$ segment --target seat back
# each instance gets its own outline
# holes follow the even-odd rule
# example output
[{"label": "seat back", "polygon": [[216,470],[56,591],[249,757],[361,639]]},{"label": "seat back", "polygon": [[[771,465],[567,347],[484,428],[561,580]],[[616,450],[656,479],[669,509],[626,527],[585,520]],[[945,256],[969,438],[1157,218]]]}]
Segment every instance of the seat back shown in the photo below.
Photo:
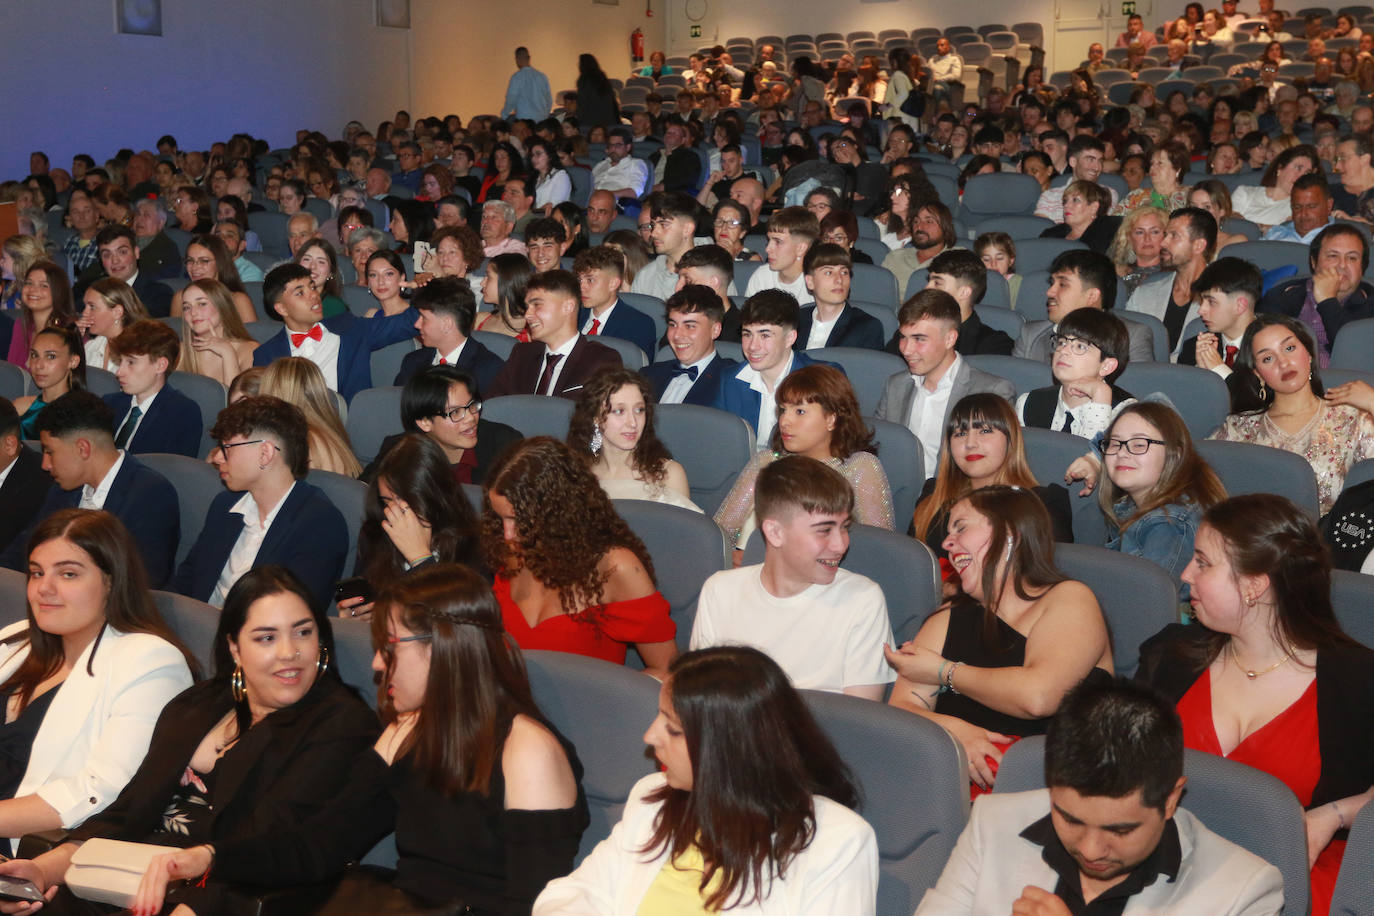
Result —
[{"label": "seat back", "polygon": [[566,437],[574,406],[572,401],[564,398],[535,395],[508,395],[484,401],[483,418],[511,426],[527,437],[546,435],[562,440]]},{"label": "seat back", "polygon": [[1224,380],[1215,373],[1195,366],[1179,365],[1166,362],[1131,363],[1115,384],[1139,398],[1158,392],[1167,396],[1195,439],[1203,439],[1224,422],[1230,406],[1228,389]]},{"label": "seat back", "polygon": [[691,489],[692,500],[708,515],[713,515],[728,494],[737,476],[753,455],[755,444],[753,431],[743,419],[729,412],[699,405],[683,404],[661,404],[656,407],[656,432],[677,461],[684,466]]},{"label": "seat back", "polygon": [[199,663],[203,677],[209,677],[214,671],[214,644],[220,618],[220,610],[201,601],[168,591],[152,590],[151,594],[160,614]]},{"label": "seat back", "polygon": [[1259,240],[1235,243],[1226,247],[1226,256],[1242,258],[1262,267],[1267,270],[1288,265],[1296,267],[1298,276],[1306,276],[1310,274],[1309,256],[1309,246],[1294,242]]},{"label": "seat back", "polygon": [[249,228],[258,235],[263,251],[283,259],[291,257],[287,236],[287,225],[289,217],[279,212],[253,211],[248,214]]},{"label": "seat back", "polygon": [[964,220],[970,224],[998,216],[1031,216],[1041,193],[1040,185],[1032,176],[1011,172],[995,172],[990,174],[973,176],[966,183],[960,206]]},{"label": "seat back", "polygon": [[724,533],[710,516],[683,508],[645,500],[615,499],[616,510],[645,545],[653,562],[657,587],[670,604],[672,617],[677,626],[676,641],[683,652],[687,650],[696,612],[697,601],[702,585],[714,573],[728,568]]},{"label": "seat back", "polygon": [[[1284,878],[1285,913],[1307,914],[1310,895],[1303,810],[1296,797],[1283,783],[1268,773],[1222,757],[1187,748],[1183,761],[1187,784],[1181,805],[1212,831],[1276,866]],[[1034,736],[1021,739],[1005,753],[998,772],[994,793],[1027,791],[1044,787],[1044,736]]]},{"label": "seat back", "polygon": [[372,351],[370,358],[370,368],[371,378],[374,385],[391,385],[399,372],[404,358],[416,349],[415,339],[405,339]]},{"label": "seat back", "polygon": [[[472,333],[471,337],[504,361],[508,359],[517,341],[515,337],[499,333],[479,330]],[[390,380],[377,380],[373,382]]]},{"label": "seat back", "polygon": [[[1084,438],[1067,433],[1026,426],[1022,431],[1027,459],[1038,483],[1063,485],[1064,474],[1071,463],[1092,450],[1091,444]],[[1081,485],[1076,483],[1068,487],[1073,518],[1074,543],[1101,546],[1107,541],[1107,524],[1095,498],[1079,498]]]},{"label": "seat back", "polygon": [[171,387],[190,398],[198,405],[202,418],[202,431],[199,455],[206,455],[214,444],[210,436],[210,430],[213,426],[219,413],[227,405],[227,391],[219,381],[204,375],[179,371],[174,371],[169,376],[168,383]]},{"label": "seat back", "polygon": [[1319,517],[1319,500],[1315,476],[1312,467],[1302,456],[1280,449],[1251,443],[1216,440],[1203,440],[1195,443],[1200,454],[1212,467],[1231,496],[1252,493],[1282,493],[1310,513],[1314,521]]},{"label": "seat back", "polygon": [[12,401],[27,394],[30,384],[30,378],[24,368],[12,363],[0,361],[0,396]]},{"label": "seat back", "polygon": [[626,368],[637,371],[641,369],[648,364],[648,358],[638,345],[628,340],[610,336],[598,335],[595,342],[614,350],[620,358],[622,365]]},{"label": "seat back", "polygon": [[1374,319],[1362,319],[1345,324],[1339,330],[1333,342],[1330,363],[1331,367],[1368,372],[1374,372]]},{"label": "seat back", "polygon": [[618,821],[633,784],[654,770],[641,736],[656,716],[659,690],[656,680],[620,666],[583,656],[551,651],[526,651],[524,657],[535,701],[548,721],[574,745],[584,770],[582,783],[590,810],[591,823],[582,836],[578,860],[584,858],[599,841],[605,839]]},{"label": "seat back", "polygon": [[[1008,308],[989,304],[985,302],[976,306],[975,311],[982,323],[1009,336],[1013,342],[1018,339],[1022,330],[1025,320],[1022,316]],[[989,271],[989,277],[999,276]]]},{"label": "seat back", "polygon": [[1374,916],[1374,805],[1365,805],[1353,821],[1330,909],[1331,916]]},{"label": "seat back", "polygon": [[1118,675],[1133,676],[1138,665],[1140,644],[1169,624],[1179,622],[1177,583],[1162,567],[1148,560],[1099,547],[1082,544],[1055,544],[1055,562],[1065,574],[1088,585],[1097,597],[1112,638],[1113,664]]},{"label": "seat back", "polygon": [[1016,271],[1022,275],[1038,271],[1047,271],[1054,260],[1060,253],[1069,250],[1086,250],[1087,246],[1082,241],[1051,238],[1022,239],[1016,242]]},{"label": "seat back", "polygon": [[896,280],[892,273],[883,267],[869,264],[853,264],[852,269],[852,277],[850,294],[852,298],[887,306],[895,311],[899,303]]},{"label": "seat back", "polygon": [[806,351],[806,355],[813,359],[837,364],[843,369],[855,392],[862,414],[871,415],[875,412],[887,381],[893,375],[908,370],[904,359],[886,352],[852,347],[824,347]]},{"label": "seat back", "polygon": [[[1052,372],[1048,363],[1017,357],[995,354],[975,354],[963,357],[973,367],[1009,381],[1019,395],[1035,389],[1048,386],[1054,383]],[[978,310],[980,318],[985,310],[981,306]]]},{"label": "seat back", "polygon": [[24,619],[27,613],[27,574],[6,568],[0,568],[0,626],[6,626]]},{"label": "seat back", "polygon": [[200,534],[213,499],[223,491],[223,486],[216,468],[204,461],[180,455],[153,453],[138,455],[140,461],[166,478],[177,492],[180,524],[180,535],[175,563],[182,562]]},{"label": "seat back", "polygon": [[664,301],[650,295],[627,292],[621,292],[619,296],[621,300],[649,317],[653,320],[655,329],[655,341],[661,340],[666,332],[666,311]]},{"label": "seat back", "polygon": [[387,436],[401,433],[403,429],[400,411],[403,387],[389,387],[368,388],[355,395],[347,420],[347,430],[355,454],[365,466],[378,456],[381,444]]},{"label": "seat back", "polygon": [[109,371],[91,366],[86,366],[86,388],[93,393],[102,397],[107,395],[120,393],[121,389],[114,374]]},{"label": "seat back", "polygon": [[1017,244],[1018,250],[1017,271],[1024,274],[1025,270],[1021,265],[1019,254],[1022,240],[1038,239],[1044,230],[1056,224],[1050,219],[1033,215],[1017,214],[1002,214],[981,220],[972,227],[975,237],[987,232],[998,231],[1008,233]]},{"label": "seat back", "polygon": [[348,545],[344,566],[345,573],[351,576],[355,561],[358,534],[364,515],[367,486],[360,481],[334,472],[316,469],[309,472],[306,479],[308,483],[319,488],[342,515],[347,529]]},{"label": "seat back", "polygon": [[1331,588],[1331,598],[1334,611],[1338,621],[1347,634],[1366,646],[1374,648],[1374,576],[1338,569],[1332,571]]},{"label": "seat back", "polygon": [[924,452],[914,433],[905,425],[872,417],[865,417],[865,421],[873,432],[878,450],[878,458],[889,481],[896,530],[904,531],[909,524],[927,476],[924,465]]}]

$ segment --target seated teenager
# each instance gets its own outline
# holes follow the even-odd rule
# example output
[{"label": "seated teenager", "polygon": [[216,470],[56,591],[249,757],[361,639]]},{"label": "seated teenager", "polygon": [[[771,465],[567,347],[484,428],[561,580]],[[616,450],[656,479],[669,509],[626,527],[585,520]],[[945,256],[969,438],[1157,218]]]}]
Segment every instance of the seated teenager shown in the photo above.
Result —
[{"label": "seated teenager", "polygon": [[693,503],[685,471],[654,432],[653,401],[648,380],[633,370],[605,370],[592,377],[583,391],[570,420],[567,443],[572,451],[584,459],[607,495],[614,499],[640,499],[666,503],[699,512],[700,508]]},{"label": "seated teenager", "polygon": [[858,792],[840,756],[780,667],[761,652],[741,646],[692,651],[675,661],[661,690],[657,714],[644,737],[664,772],[646,776],[634,786],[619,823],[570,876],[551,881],[532,907],[535,915],[715,912],[871,916],[876,912],[878,853],[874,830],[857,814]]},{"label": "seated teenager", "polygon": [[[192,282],[203,281],[217,281],[225,286],[231,297],[235,312],[242,322],[251,322],[257,319],[256,310],[244,287],[234,263],[233,256],[220,238],[210,234],[194,235],[187,246],[184,262],[187,275]],[[170,314],[174,317],[183,316],[185,306],[183,290],[173,294],[170,306]]]},{"label": "seated teenager", "polygon": [[301,357],[283,357],[264,367],[259,382],[258,394],[277,398],[299,408],[307,421],[308,437],[309,468],[357,478],[363,468],[355,455],[332,393],[325,386],[322,374],[315,364]]},{"label": "seated teenager", "polygon": [[1175,702],[1184,725],[1184,745],[1267,771],[1288,785],[1305,809],[1308,861],[1312,867],[1312,913],[1327,913],[1351,823],[1374,794],[1374,776],[1365,711],[1374,700],[1373,653],[1344,633],[1331,607],[1330,558],[1308,513],[1277,494],[1247,494],[1216,504],[1203,515],[1191,564],[1183,572],[1196,622],[1168,627],[1141,647],[1141,664],[1137,677]]},{"label": "seated teenager", "polygon": [[[737,343],[741,342],[741,310],[734,305],[730,295],[734,290],[734,273],[733,262],[727,250],[716,244],[695,246],[682,254],[677,263],[677,276],[675,291],[679,291],[689,285],[701,285],[707,287],[716,295],[722,310],[720,340]],[[658,346],[670,345],[665,334]]]},{"label": "seated teenager", "polygon": [[1224,913],[1248,916],[1276,916],[1284,909],[1283,877],[1276,867],[1209,830],[1179,803],[1184,791],[1184,730],[1176,713],[1153,692],[1119,679],[1115,683],[1085,684],[1068,693],[1047,731],[1044,755],[1045,789],[988,795],[975,800],[971,817],[935,887],[925,893],[915,916],[950,916],[973,913],[1053,914],[1108,912],[1136,916],[1153,913]]},{"label": "seated teenager", "polygon": [[253,355],[254,365],[264,366],[283,356],[302,356],[315,363],[324,375],[327,386],[350,400],[359,391],[372,386],[370,359],[372,351],[413,337],[418,314],[409,307],[399,314],[363,319],[347,314],[323,321],[320,292],[314,286],[308,269],[294,263],[275,267],[264,280],[263,293],[266,310],[281,317],[285,326],[283,330],[259,346]]},{"label": "seated teenager", "polygon": [[227,287],[215,280],[200,280],[191,282],[182,292],[182,329],[180,354],[177,364],[182,371],[204,375],[214,379],[227,387],[243,372],[252,367],[254,352],[259,346],[235,311]]},{"label": "seated teenager", "polygon": [[51,326],[38,331],[31,340],[26,367],[38,392],[34,395],[25,395],[15,399],[14,406],[19,415],[24,439],[37,439],[40,416],[48,405],[70,392],[84,390],[86,378],[84,349],[81,344],[79,331],[65,326]]},{"label": "seated teenager", "polygon": [[379,446],[377,458],[363,471],[362,480],[373,480],[379,462],[406,434],[417,433],[425,435],[443,449],[456,483],[481,485],[497,457],[510,445],[522,438],[520,432],[510,426],[481,418],[482,403],[475,379],[467,372],[454,366],[444,365],[426,368],[410,378],[402,392],[401,417],[404,433],[386,437]]},{"label": "seated teenager", "polygon": [[1262,287],[1262,274],[1256,265],[1241,258],[1223,257],[1210,264],[1194,283],[1199,303],[1199,316],[1207,330],[1181,343],[1177,363],[1185,365],[1196,365],[1214,372],[1226,380],[1229,388],[1235,390],[1242,378],[1233,372],[1245,331],[1255,319],[1255,309]]},{"label": "seated teenager", "polygon": [[[405,264],[397,252],[389,249],[382,249],[369,256],[364,267],[364,274],[368,288],[379,305],[370,307],[364,313],[364,318],[371,318],[376,315],[393,316],[405,313],[410,306],[403,292],[414,289],[416,284],[407,281]],[[317,291],[323,296],[323,291],[317,287]]]},{"label": "seated teenager", "polygon": [[[1117,300],[1118,280],[1115,267],[1110,258],[1096,252],[1079,249],[1061,252],[1049,266],[1050,282],[1046,295],[1047,320],[1026,321],[1012,351],[1012,355],[1053,364],[1056,355],[1052,342],[1059,322],[1072,312],[1084,309],[1111,311]],[[1152,331],[1143,324],[1121,317],[1128,333],[1130,361],[1148,362],[1154,359]]]},{"label": "seated teenager", "polygon": [[641,348],[647,358],[655,354],[655,328],[651,317],[621,300],[625,263],[623,255],[617,250],[604,245],[587,249],[576,256],[572,270],[578,279],[581,298],[577,321],[581,334],[588,336],[608,336],[628,340]]},{"label": "seated teenager", "polygon": [[[162,588],[172,572],[180,535],[179,502],[176,490],[166,478],[114,446],[114,418],[107,403],[91,392],[76,390],[54,401],[40,418],[38,434],[43,454],[42,466],[50,472],[54,483],[34,518],[39,521],[62,509],[103,509],[118,518],[133,537],[143,561],[151,587]],[[28,531],[18,534],[0,557],[0,565],[17,570],[25,569]]]},{"label": "seated teenager", "polygon": [[402,387],[415,374],[428,366],[451,365],[473,374],[481,388],[488,387],[502,367],[503,361],[478,341],[471,339],[476,309],[476,301],[470,286],[465,279],[453,277],[439,277],[430,281],[414,293],[410,303],[419,316],[415,326],[422,345],[419,349],[405,355],[392,384]]},{"label": "seated teenager", "polygon": [[766,251],[767,265],[754,271],[746,288],[745,295],[750,297],[763,290],[781,290],[789,293],[801,304],[809,304],[814,299],[805,279],[803,266],[806,254],[819,238],[819,222],[815,215],[803,207],[785,207],[768,219],[767,230],[768,243]]},{"label": "seated teenager", "polygon": [[6,699],[2,732],[6,748],[0,779],[0,830],[7,848],[26,833],[76,827],[114,802],[139,765],[163,705],[191,684],[196,663],[162,618],[152,600],[138,550],[124,526],[108,512],[64,508],[40,522],[27,541],[27,605],[25,618],[0,631],[0,694]]},{"label": "seated teenager", "polygon": [[531,338],[525,324],[525,287],[533,272],[530,262],[523,255],[508,253],[497,255],[488,260],[480,288],[483,306],[492,306],[492,311],[484,312],[474,329],[514,337],[521,342],[528,342]]},{"label": "seated teenager", "polygon": [[[737,363],[721,355],[714,344],[722,337],[724,313],[720,298],[712,288],[698,284],[683,284],[666,302],[666,340],[674,357],[652,363],[639,371],[650,382],[657,403],[683,403],[711,406],[715,402],[723,373]],[[732,311],[738,318],[738,309]]]},{"label": "seated teenager", "polygon": [[636,647],[649,673],[661,678],[678,650],[668,604],[655,587],[652,562],[641,541],[620,517],[586,465],[565,445],[549,436],[524,440],[501,456],[487,480],[482,521],[482,547],[487,566],[495,572],[495,590],[507,632],[522,648],[565,651],[623,664],[629,645]]},{"label": "seated teenager", "polygon": [[882,324],[877,319],[858,308],[848,305],[851,285],[852,259],[846,250],[837,245],[823,243],[810,247],[803,258],[805,283],[814,298],[814,304],[800,308],[795,348],[801,350],[816,349],[829,346],[855,347],[878,350],[883,346]]},{"label": "seated teenager", "polygon": [[[1099,503],[1113,533],[1106,547],[1150,560],[1164,568],[1176,581],[1192,558],[1194,541],[1201,514],[1227,496],[1218,476],[1197,453],[1185,422],[1171,406],[1155,402],[1135,402],[1122,408],[1107,429],[1101,443],[1105,478],[1098,494]],[[1188,602],[1188,585],[1179,583],[1179,604]]]},{"label": "seated teenager", "polygon": [[741,552],[755,528],[755,486],[761,470],[786,455],[799,455],[815,459],[835,468],[851,486],[855,495],[854,522],[893,530],[894,524],[890,483],[877,457],[873,436],[863,419],[851,385],[843,374],[829,365],[815,364],[798,369],[786,378],[777,388],[777,421],[767,449],[758,451],[744,468],[715,515],[731,546]]},{"label": "seated teenager", "polygon": [[987,290],[987,268],[980,257],[969,251],[957,249],[940,253],[930,262],[926,289],[940,289],[954,297],[959,306],[960,318],[958,343],[955,347],[961,355],[979,355],[984,354],[1009,355],[1015,345],[1005,333],[983,324],[975,308],[982,300]]},{"label": "seated teenager", "polygon": [[42,458],[34,450],[26,447],[22,441],[18,414],[8,399],[0,397],[0,505],[5,506],[5,512],[0,514],[0,550],[33,523],[52,486],[52,479],[42,466]]},{"label": "seated teenager", "polygon": [[536,272],[560,268],[563,257],[571,242],[562,223],[549,217],[541,216],[528,221],[523,227],[523,235],[526,247],[526,254]]},{"label": "seated teenager", "polygon": [[228,594],[214,641],[214,678],[185,689],[165,706],[129,783],[108,808],[69,834],[69,841],[33,859],[0,862],[0,873],[26,878],[58,895],[43,911],[85,915],[115,913],[115,907],[80,900],[62,885],[62,877],[81,842],[98,837],[181,848],[152,859],[129,912],[225,913],[231,886],[293,886],[300,879],[279,879],[257,865],[256,854],[281,834],[314,817],[342,793],[350,776],[348,765],[374,743],[378,730],[375,715],[339,677],[331,661],[333,640],[328,621],[303,584],[279,567],[266,567],[247,574]]},{"label": "seated teenager", "polygon": [[952,506],[944,545],[963,591],[928,619],[912,641],[883,653],[899,675],[888,702],[939,723],[964,746],[972,784],[979,789],[990,789],[1005,748],[1021,737],[1043,733],[1066,693],[1089,675],[1113,672],[1108,632],[1095,596],[1084,584],[1066,578],[1054,565],[1051,521],[1040,500],[1027,490],[997,486],[972,491]]},{"label": "seated teenager", "polygon": [[514,394],[536,394],[576,399],[589,378],[604,367],[618,368],[622,363],[617,352],[580,334],[576,321],[580,298],[579,283],[572,273],[560,269],[532,275],[526,284],[525,299],[525,325],[531,336],[530,342],[516,344],[506,362],[486,392],[488,398]]},{"label": "seated teenager", "polygon": [[727,644],[748,644],[765,652],[782,666],[796,687],[846,693],[879,701],[893,676],[881,660],[882,647],[893,642],[885,597],[876,582],[838,567],[849,547],[849,528],[854,519],[855,491],[840,472],[814,459],[795,454],[776,460],[759,471],[753,496],[754,512],[765,547],[764,563],[715,573],[702,587],[691,642],[692,649]]},{"label": "seated teenager", "polygon": [[123,281],[107,278],[95,282],[86,291],[83,298],[83,309],[77,324],[78,329],[87,335],[85,347],[87,365],[113,372],[117,361],[109,355],[108,344],[130,323],[149,317],[142,303],[134,292]]},{"label": "seated teenager", "polygon": [[148,319],[130,325],[111,344],[111,352],[119,362],[115,374],[122,393],[104,396],[116,419],[115,446],[133,454],[166,453],[199,458],[203,421],[199,405],[167,383],[167,378],[177,365],[181,344],[176,332],[161,322]]},{"label": "seated teenager", "polygon": [[1129,341],[1125,326],[1114,315],[1094,309],[1078,309],[1064,316],[1053,338],[1054,354],[1051,370],[1056,384],[1022,394],[1016,402],[1017,414],[1023,425],[1067,432],[1091,440],[1106,429],[1115,408],[1133,396],[1114,385],[1127,366]]},{"label": "seated teenager", "polygon": [[257,396],[243,398],[221,411],[210,434],[218,444],[210,456],[228,490],[213,499],[200,534],[170,583],[171,590],[220,607],[235,582],[250,570],[266,565],[282,565],[303,581],[317,604],[326,607],[346,562],[347,546],[346,522],[324,493],[304,480],[309,469],[308,426],[300,409],[275,397]]}]

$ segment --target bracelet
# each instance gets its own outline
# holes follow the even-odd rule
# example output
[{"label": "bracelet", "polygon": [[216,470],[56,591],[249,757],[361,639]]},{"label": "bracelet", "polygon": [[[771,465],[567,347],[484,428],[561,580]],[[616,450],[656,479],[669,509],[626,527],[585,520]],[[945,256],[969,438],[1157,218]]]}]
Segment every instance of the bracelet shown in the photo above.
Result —
[{"label": "bracelet", "polygon": [[434,556],[431,552],[418,557],[413,560],[406,560],[406,567],[407,571],[416,567],[425,561],[434,559]]},{"label": "bracelet", "polygon": [[209,851],[211,858],[210,864],[194,886],[202,888],[206,886],[214,867],[216,856],[216,851],[214,846],[210,844],[201,844]]},{"label": "bracelet", "polygon": [[945,676],[946,668],[951,663],[943,658],[937,673],[937,696],[948,691],[948,688],[945,683]]},{"label": "bracelet", "polygon": [[1339,829],[1343,830],[1347,828],[1347,825],[1337,802],[1333,801],[1330,806],[1335,810],[1338,817]]},{"label": "bracelet", "polygon": [[953,676],[958,667],[964,664],[962,661],[956,661],[952,663],[946,678],[946,686],[948,690],[958,696],[959,692],[953,683]]}]

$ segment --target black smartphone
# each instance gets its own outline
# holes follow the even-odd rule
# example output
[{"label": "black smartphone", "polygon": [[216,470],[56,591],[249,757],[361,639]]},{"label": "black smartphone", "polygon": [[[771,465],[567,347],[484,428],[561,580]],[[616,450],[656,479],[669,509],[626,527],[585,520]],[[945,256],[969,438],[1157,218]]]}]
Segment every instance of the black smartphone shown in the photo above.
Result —
[{"label": "black smartphone", "polygon": [[46,898],[34,883],[26,879],[10,876],[0,876],[0,900],[23,902],[46,902]]},{"label": "black smartphone", "polygon": [[355,598],[362,598],[365,604],[374,601],[374,594],[366,578],[361,576],[355,576],[336,583],[334,590],[334,599],[336,603]]}]

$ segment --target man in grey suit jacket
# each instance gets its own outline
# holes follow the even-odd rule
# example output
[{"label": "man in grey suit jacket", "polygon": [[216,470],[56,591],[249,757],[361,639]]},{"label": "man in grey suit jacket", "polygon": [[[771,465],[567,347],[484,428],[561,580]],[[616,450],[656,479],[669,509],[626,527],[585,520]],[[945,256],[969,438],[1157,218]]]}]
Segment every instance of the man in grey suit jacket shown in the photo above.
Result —
[{"label": "man in grey suit jacket", "polygon": [[1231,916],[1276,916],[1284,906],[1283,879],[1275,866],[1212,832],[1179,804],[1185,783],[1182,725],[1172,705],[1146,688],[1123,680],[1105,682],[1090,677],[1065,698],[1046,735],[1044,769],[1048,789],[981,796],[936,886],[926,892],[915,916],[1016,912],[1085,912],[1087,903],[1126,915],[1152,913],[1227,914]]},{"label": "man in grey suit jacket", "polygon": [[1130,296],[1125,307],[1129,311],[1150,315],[1164,323],[1169,333],[1169,349],[1174,362],[1184,339],[1183,331],[1191,321],[1199,316],[1199,303],[1194,291],[1194,283],[1210,263],[1215,252],[1217,229],[1216,221],[1208,212],[1190,207],[1175,211],[1169,219],[1161,250],[1161,264],[1170,270],[1142,284]]},{"label": "man in grey suit jacket", "polygon": [[[1069,312],[1085,307],[1111,310],[1115,304],[1117,281],[1114,265],[1107,256],[1086,250],[1068,250],[1056,257],[1050,267],[1051,282],[1047,294],[1047,312],[1050,320],[1028,321],[1024,326],[1011,355],[1041,362],[1050,362],[1053,352],[1051,339],[1058,321]],[[1118,314],[1127,328],[1130,342],[1129,358],[1131,362],[1154,362],[1153,332],[1147,326]]]},{"label": "man in grey suit jacket", "polygon": [[1016,392],[1010,382],[974,368],[961,358],[956,349],[961,315],[958,300],[943,290],[925,289],[904,303],[898,313],[900,353],[907,362],[908,371],[896,373],[887,380],[875,414],[878,418],[908,426],[923,446],[925,477],[934,476],[944,438],[944,428],[952,406],[965,395],[991,392],[1013,402]]}]

